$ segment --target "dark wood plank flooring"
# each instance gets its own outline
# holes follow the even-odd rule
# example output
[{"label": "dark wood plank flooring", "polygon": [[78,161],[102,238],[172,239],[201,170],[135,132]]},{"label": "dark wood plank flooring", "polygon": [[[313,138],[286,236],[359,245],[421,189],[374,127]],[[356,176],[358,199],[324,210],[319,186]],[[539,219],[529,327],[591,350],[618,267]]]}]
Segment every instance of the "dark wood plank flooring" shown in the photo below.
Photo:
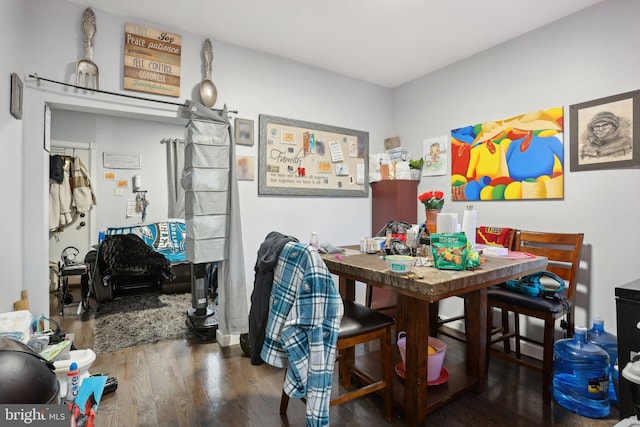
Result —
[{"label": "dark wood plank flooring", "polygon": [[[99,355],[89,371],[101,372],[118,378],[118,390],[103,397],[95,422],[96,427],[115,426],[235,426],[243,427],[304,426],[304,404],[295,400],[290,401],[287,418],[279,416],[279,403],[284,372],[266,365],[253,366],[238,345],[222,348],[216,343],[186,340],[169,340]],[[477,426],[577,426],[596,427],[613,426],[618,422],[619,411],[614,407],[606,419],[594,420],[571,413],[554,402],[549,405],[543,404],[540,391],[542,381],[535,372],[495,358],[491,360],[487,391],[481,394],[469,393],[428,415],[427,424],[442,427]],[[382,415],[382,399],[375,395],[330,408],[331,426],[356,426],[379,427],[404,425],[398,412],[392,424],[387,424]],[[64,316],[59,316],[59,303],[51,294],[51,316],[68,333],[74,333],[76,348],[91,348],[93,344],[93,312],[77,316],[75,306],[66,307]],[[464,345],[450,339],[447,357],[453,361],[464,357]],[[359,352],[375,350],[364,346]]]}]

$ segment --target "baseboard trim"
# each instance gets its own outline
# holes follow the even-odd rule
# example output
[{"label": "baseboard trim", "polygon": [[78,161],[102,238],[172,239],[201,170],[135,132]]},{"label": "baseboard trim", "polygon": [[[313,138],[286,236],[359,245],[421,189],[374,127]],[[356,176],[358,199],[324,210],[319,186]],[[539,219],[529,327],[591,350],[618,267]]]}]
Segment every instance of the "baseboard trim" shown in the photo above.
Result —
[{"label": "baseboard trim", "polygon": [[219,344],[222,347],[226,347],[240,343],[240,336],[238,335],[223,335],[220,331],[220,329],[217,329],[216,334],[216,340]]}]

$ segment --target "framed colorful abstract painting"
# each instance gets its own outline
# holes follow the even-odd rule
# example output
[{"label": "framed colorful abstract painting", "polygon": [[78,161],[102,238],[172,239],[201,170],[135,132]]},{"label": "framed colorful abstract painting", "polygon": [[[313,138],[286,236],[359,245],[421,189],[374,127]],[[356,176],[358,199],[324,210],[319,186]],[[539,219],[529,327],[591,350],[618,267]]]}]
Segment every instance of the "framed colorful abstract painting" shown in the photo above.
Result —
[{"label": "framed colorful abstract painting", "polygon": [[564,153],[563,138],[564,116],[562,107],[555,107],[544,110],[539,110],[505,119],[475,124],[451,130],[451,188],[453,201],[496,200],[564,199]]}]

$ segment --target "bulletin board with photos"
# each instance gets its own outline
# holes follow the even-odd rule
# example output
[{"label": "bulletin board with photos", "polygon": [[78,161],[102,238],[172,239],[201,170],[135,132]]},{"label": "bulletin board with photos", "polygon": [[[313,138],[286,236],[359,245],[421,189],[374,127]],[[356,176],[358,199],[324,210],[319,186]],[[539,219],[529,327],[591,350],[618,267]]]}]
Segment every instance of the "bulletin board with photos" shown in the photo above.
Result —
[{"label": "bulletin board with photos", "polygon": [[259,195],[355,197],[368,197],[368,132],[361,131],[267,115],[259,115]]}]

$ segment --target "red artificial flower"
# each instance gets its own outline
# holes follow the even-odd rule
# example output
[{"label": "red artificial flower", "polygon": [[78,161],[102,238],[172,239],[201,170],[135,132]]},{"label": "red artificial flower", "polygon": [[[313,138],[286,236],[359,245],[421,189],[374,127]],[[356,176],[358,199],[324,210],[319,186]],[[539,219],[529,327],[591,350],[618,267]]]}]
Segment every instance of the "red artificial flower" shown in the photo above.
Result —
[{"label": "red artificial flower", "polygon": [[429,191],[425,192],[418,196],[419,201],[423,203],[426,209],[434,209],[441,210],[444,204],[444,193],[441,191]]}]

